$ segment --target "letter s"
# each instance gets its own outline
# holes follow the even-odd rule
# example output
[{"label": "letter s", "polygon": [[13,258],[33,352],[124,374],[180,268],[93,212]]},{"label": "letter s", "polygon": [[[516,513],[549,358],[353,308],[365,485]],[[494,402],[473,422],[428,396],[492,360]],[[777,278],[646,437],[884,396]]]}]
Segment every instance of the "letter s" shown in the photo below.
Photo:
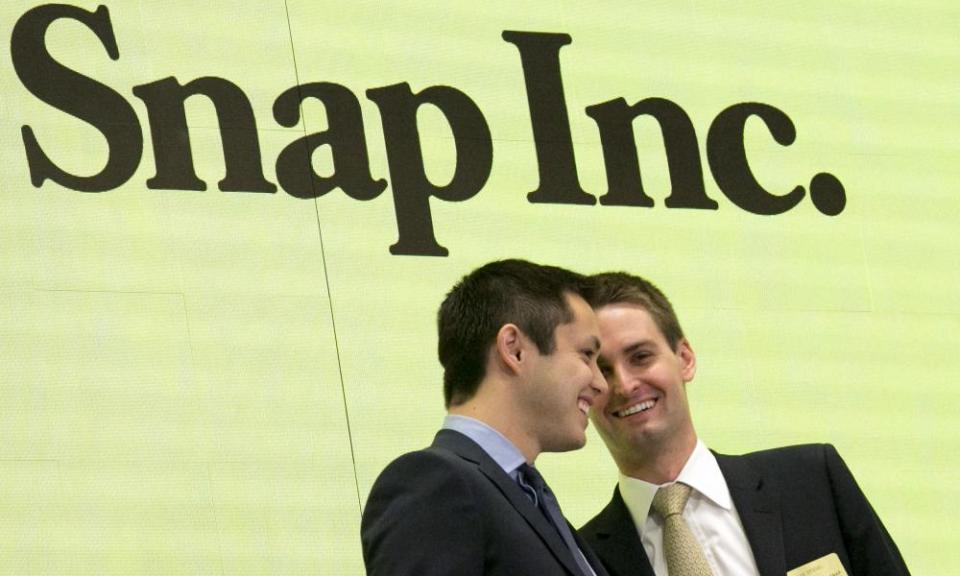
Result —
[{"label": "letter s", "polygon": [[101,5],[95,12],[88,12],[74,6],[50,4],[29,10],[15,24],[11,39],[11,56],[16,73],[26,88],[39,99],[92,125],[106,138],[109,150],[107,162],[100,172],[92,176],[78,176],[66,172],[53,163],[41,148],[30,125],[23,125],[22,132],[32,184],[38,188],[47,179],[77,191],[100,192],[120,186],[132,176],[140,162],[143,148],[142,131],[134,110],[121,95],[110,88],[60,64],[52,58],[45,44],[45,35],[50,24],[61,18],[73,19],[83,24],[97,35],[112,60],[119,60],[119,52],[107,8]]}]

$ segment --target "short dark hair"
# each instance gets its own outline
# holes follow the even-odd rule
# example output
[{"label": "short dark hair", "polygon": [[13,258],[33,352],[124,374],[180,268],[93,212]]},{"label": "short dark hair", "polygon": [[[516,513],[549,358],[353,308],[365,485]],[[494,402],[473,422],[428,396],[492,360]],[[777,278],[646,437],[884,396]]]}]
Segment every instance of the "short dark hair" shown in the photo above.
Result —
[{"label": "short dark hair", "polygon": [[509,259],[489,263],[475,270],[460,280],[447,294],[438,312],[438,355],[444,370],[443,389],[446,408],[462,404],[473,397],[485,375],[488,353],[500,328],[512,322],[533,341],[542,355],[554,351],[554,330],[558,325],[573,321],[573,313],[566,300],[566,294],[582,295],[584,276],[559,267],[539,265],[523,260]]},{"label": "short dark hair", "polygon": [[671,304],[665,295],[651,282],[641,277],[622,272],[607,272],[588,277],[584,296],[592,308],[599,309],[610,304],[626,303],[638,305],[649,313],[672,349],[676,350],[677,345],[684,336],[682,328]]}]

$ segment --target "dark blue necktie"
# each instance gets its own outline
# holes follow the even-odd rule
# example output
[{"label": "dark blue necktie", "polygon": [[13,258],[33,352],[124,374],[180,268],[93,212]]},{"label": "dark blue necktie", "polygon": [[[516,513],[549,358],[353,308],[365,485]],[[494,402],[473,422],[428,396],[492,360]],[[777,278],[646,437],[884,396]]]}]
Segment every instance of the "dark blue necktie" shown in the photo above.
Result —
[{"label": "dark blue necktie", "polygon": [[525,463],[518,467],[518,483],[531,499],[536,507],[542,512],[557,531],[571,553],[584,576],[595,576],[594,572],[587,562],[573,538],[571,531],[560,510],[558,502],[546,484],[541,474],[533,467]]}]

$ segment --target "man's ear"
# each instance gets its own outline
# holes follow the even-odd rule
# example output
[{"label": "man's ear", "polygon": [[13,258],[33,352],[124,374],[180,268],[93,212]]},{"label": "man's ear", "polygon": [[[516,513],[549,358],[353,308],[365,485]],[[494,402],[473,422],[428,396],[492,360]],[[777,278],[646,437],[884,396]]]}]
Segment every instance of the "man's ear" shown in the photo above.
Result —
[{"label": "man's ear", "polygon": [[689,342],[685,337],[678,342],[676,353],[681,361],[681,373],[684,383],[689,382],[693,380],[696,372],[696,355]]},{"label": "man's ear", "polygon": [[497,332],[495,342],[495,351],[498,361],[502,365],[510,372],[515,373],[519,372],[526,359],[527,353],[524,335],[516,325],[509,323],[502,326]]}]

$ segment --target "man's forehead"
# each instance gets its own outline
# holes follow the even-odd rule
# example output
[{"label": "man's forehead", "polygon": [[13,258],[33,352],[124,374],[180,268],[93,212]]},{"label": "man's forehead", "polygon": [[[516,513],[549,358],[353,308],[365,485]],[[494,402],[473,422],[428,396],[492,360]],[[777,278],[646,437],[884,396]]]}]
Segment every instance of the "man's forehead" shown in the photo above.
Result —
[{"label": "man's forehead", "polygon": [[587,340],[589,344],[594,345],[597,350],[600,346],[599,331],[599,322],[596,313],[582,297],[574,293],[568,293],[564,294],[568,305],[573,314],[573,316],[569,322],[562,323],[557,326],[555,330],[562,330],[573,333],[574,335]]},{"label": "man's forehead", "polygon": [[583,297],[575,293],[569,292],[564,292],[564,299],[568,309],[572,314],[573,318],[567,324],[578,321],[587,320],[585,321],[596,322],[596,312]]},{"label": "man's forehead", "polygon": [[568,291],[564,291],[563,296],[567,306],[571,307],[582,308],[582,307],[591,308],[587,302],[581,295],[574,292]]},{"label": "man's forehead", "polygon": [[599,320],[628,318],[632,323],[650,323],[656,328],[656,323],[653,316],[647,307],[633,302],[618,302],[605,305],[594,310]]},{"label": "man's forehead", "polygon": [[654,345],[657,340],[667,340],[651,314],[644,306],[627,302],[606,305],[596,310],[601,333],[602,345],[606,348],[613,346],[623,349],[637,347],[643,345]]}]

